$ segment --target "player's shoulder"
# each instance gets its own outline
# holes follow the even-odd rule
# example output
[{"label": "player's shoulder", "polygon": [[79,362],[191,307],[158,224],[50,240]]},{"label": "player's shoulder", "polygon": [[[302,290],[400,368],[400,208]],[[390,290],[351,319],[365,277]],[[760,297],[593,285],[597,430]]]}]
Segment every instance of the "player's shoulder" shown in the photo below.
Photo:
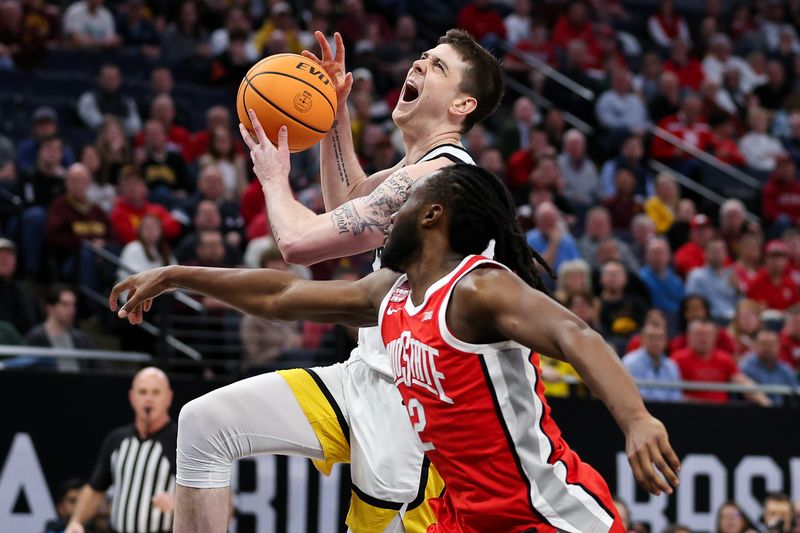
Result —
[{"label": "player's shoulder", "polygon": [[479,313],[491,311],[502,305],[512,296],[521,292],[527,285],[515,274],[497,263],[491,262],[479,266],[469,271],[456,285],[454,289],[454,297],[462,308],[469,312]]}]

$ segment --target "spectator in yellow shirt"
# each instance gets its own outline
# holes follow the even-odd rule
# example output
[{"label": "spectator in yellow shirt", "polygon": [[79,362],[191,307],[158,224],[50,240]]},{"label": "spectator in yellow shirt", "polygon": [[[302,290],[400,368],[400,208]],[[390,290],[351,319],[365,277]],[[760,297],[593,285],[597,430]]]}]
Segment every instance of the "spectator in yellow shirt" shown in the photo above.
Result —
[{"label": "spectator in yellow shirt", "polygon": [[299,33],[292,17],[291,8],[289,4],[285,2],[279,2],[274,4],[271,10],[271,16],[267,18],[262,26],[256,33],[254,43],[258,53],[264,56],[267,52],[274,53],[274,51],[268,51],[268,46],[272,39],[274,32],[279,31],[283,32],[288,52],[299,54],[304,49],[299,38]]},{"label": "spectator in yellow shirt", "polygon": [[675,220],[675,215],[680,197],[677,183],[671,175],[665,172],[661,172],[656,178],[655,183],[655,194],[646,200],[644,208],[645,212],[654,222],[656,232],[660,234],[665,234],[668,232]]}]

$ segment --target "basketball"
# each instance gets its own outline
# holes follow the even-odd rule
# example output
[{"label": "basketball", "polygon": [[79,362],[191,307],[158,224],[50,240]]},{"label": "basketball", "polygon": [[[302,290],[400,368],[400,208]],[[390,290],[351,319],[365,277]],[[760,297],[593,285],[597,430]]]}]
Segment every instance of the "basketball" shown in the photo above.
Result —
[{"label": "basketball", "polygon": [[329,76],[320,65],[298,54],[276,54],[259,61],[248,72],[240,84],[237,97],[237,111],[240,121],[254,135],[254,131],[247,110],[253,109],[270,141],[276,145],[280,126],[287,125],[290,152],[304,151],[318,142],[330,129],[334,121],[337,102],[335,90]]}]

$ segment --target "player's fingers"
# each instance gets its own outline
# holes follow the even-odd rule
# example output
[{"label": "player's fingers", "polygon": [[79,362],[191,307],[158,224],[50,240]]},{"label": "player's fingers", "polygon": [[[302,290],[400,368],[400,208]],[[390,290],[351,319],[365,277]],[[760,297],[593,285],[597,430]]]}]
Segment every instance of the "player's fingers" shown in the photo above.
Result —
[{"label": "player's fingers", "polygon": [[260,146],[268,145],[269,141],[263,128],[254,110],[249,108],[248,113],[249,117],[253,126],[253,130],[255,131],[257,141]]},{"label": "player's fingers", "polygon": [[628,453],[628,460],[631,467],[632,472],[637,483],[643,486],[645,483],[642,473],[641,467],[639,463],[639,456],[635,453]]},{"label": "player's fingers", "polygon": [[149,312],[152,306],[153,300],[152,298],[148,298],[144,303],[144,310],[145,312]]},{"label": "player's fingers", "polygon": [[328,42],[323,33],[318,30],[315,34],[316,39],[320,47],[323,61],[333,60],[334,59],[332,51]]},{"label": "player's fingers", "polygon": [[666,484],[658,474],[653,465],[653,458],[650,453],[648,446],[643,446],[640,451],[640,463],[643,475],[646,481],[646,485],[651,494],[658,495],[669,487]]},{"label": "player's fingers", "polygon": [[249,130],[245,127],[243,123],[240,123],[239,126],[240,133],[244,141],[248,148],[248,149],[253,150],[257,144]]},{"label": "player's fingers", "polygon": [[347,92],[352,88],[353,80],[353,76],[351,72],[348,72],[345,77],[345,80],[343,86],[343,90]]},{"label": "player's fingers", "polygon": [[[680,460],[670,444],[666,435],[662,435],[658,442],[659,448],[667,463],[676,475],[676,480],[681,467]],[[673,486],[677,486],[676,482]]]},{"label": "player's fingers", "polygon": [[279,128],[278,135],[278,142],[277,146],[281,159],[288,161],[290,153],[288,142],[288,127],[284,125]]},{"label": "player's fingers", "polygon": [[341,34],[335,31],[334,38],[336,48],[336,52],[335,61],[343,66],[345,62],[345,48]]},{"label": "player's fingers", "polygon": [[303,50],[301,53],[303,56],[321,65],[321,61],[315,54],[308,50]]},{"label": "player's fingers", "polygon": [[660,488],[670,495],[673,491],[672,487],[677,486],[678,480],[677,475],[669,465],[660,450],[657,443],[655,441],[649,446],[651,461],[655,469],[655,480]]},{"label": "player's fingers", "polygon": [[116,312],[119,297],[124,291],[128,290],[128,286],[130,283],[130,278],[127,278],[113,287],[109,296],[109,307],[112,312]]},{"label": "player's fingers", "polygon": [[134,286],[130,290],[127,301],[118,311],[118,317],[123,319],[130,316],[138,304],[141,300],[140,294]]}]

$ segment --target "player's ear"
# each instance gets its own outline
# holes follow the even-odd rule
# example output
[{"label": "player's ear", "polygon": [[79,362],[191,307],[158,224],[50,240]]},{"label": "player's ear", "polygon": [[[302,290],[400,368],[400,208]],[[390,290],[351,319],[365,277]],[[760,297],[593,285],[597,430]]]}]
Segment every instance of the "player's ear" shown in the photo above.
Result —
[{"label": "player's ear", "polygon": [[433,226],[438,223],[441,218],[443,214],[443,209],[442,205],[438,204],[429,204],[423,211],[423,217],[421,223],[422,227],[428,228]]},{"label": "player's ear", "polygon": [[477,101],[474,97],[468,96],[460,96],[455,100],[451,106],[452,112],[458,115],[465,116],[469,114],[475,110],[477,106]]}]

